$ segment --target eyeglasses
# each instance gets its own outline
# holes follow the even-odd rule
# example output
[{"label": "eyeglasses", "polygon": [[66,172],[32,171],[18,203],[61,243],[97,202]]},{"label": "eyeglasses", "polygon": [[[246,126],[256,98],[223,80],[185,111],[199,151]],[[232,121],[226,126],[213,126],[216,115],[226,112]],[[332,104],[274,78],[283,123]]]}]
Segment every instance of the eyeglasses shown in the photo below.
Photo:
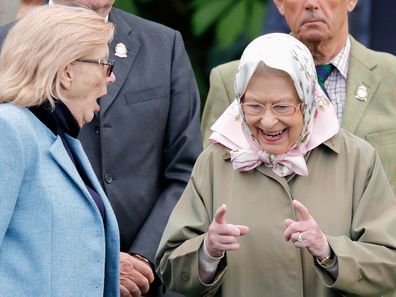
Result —
[{"label": "eyeglasses", "polygon": [[273,114],[277,115],[278,116],[292,116],[301,105],[301,103],[295,104],[284,104],[282,103],[278,104],[264,105],[259,103],[253,102],[249,103],[249,102],[246,103],[242,103],[242,107],[244,112],[247,114],[255,116],[262,116],[267,108],[270,108]]},{"label": "eyeglasses", "polygon": [[94,63],[103,65],[107,66],[106,76],[110,77],[113,71],[115,60],[103,59],[92,59],[84,58],[80,58],[75,61],[83,62]]}]

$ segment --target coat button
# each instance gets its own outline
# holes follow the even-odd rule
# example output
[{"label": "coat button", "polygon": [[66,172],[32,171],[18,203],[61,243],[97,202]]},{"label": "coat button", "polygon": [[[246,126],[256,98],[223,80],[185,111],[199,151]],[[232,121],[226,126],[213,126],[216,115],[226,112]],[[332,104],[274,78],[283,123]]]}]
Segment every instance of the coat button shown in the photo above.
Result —
[{"label": "coat button", "polygon": [[105,182],[109,184],[111,184],[113,180],[112,176],[111,175],[107,173],[107,174],[104,175]]},{"label": "coat button", "polygon": [[223,152],[223,155],[222,156],[224,160],[227,160],[231,158],[230,151],[225,149]]},{"label": "coat button", "polygon": [[101,133],[100,128],[100,126],[99,125],[95,125],[95,131],[98,135],[99,134]]},{"label": "coat button", "polygon": [[189,273],[185,272],[182,272],[181,277],[182,275],[182,279],[185,281],[188,281],[189,279]]}]

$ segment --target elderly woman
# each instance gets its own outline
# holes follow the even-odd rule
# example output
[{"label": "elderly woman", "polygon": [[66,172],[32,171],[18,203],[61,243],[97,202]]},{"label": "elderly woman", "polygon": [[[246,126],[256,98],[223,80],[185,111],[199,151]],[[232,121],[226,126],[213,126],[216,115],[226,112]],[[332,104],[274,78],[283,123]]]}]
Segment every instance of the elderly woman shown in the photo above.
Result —
[{"label": "elderly woman", "polygon": [[95,13],[86,9],[54,6],[39,8],[15,24],[5,40],[0,57],[0,203],[0,296],[119,296],[119,243],[117,222],[110,205],[77,138],[81,126],[92,120],[94,113],[99,111],[98,98],[106,94],[108,85],[115,80],[112,70],[113,62],[108,59],[108,43],[113,37],[113,26]]},{"label": "elderly woman", "polygon": [[293,37],[283,34],[269,34],[256,39],[244,51],[235,79],[236,100],[213,126],[212,145],[202,153],[196,164],[190,182],[170,218],[157,253],[157,272],[169,288],[192,296],[310,296],[314,297],[351,295],[356,296],[378,296],[396,287],[396,201],[374,149],[366,142],[339,128],[337,118],[332,106],[317,83],[314,63],[308,49]]}]

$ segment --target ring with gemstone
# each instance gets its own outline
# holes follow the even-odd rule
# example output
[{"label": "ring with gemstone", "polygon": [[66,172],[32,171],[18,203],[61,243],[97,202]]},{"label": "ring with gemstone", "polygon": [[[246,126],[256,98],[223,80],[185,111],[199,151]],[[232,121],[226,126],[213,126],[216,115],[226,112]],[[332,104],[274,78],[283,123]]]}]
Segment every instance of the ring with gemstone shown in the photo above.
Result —
[{"label": "ring with gemstone", "polygon": [[302,242],[304,240],[303,235],[302,231],[301,233],[300,231],[297,239],[298,242]]}]

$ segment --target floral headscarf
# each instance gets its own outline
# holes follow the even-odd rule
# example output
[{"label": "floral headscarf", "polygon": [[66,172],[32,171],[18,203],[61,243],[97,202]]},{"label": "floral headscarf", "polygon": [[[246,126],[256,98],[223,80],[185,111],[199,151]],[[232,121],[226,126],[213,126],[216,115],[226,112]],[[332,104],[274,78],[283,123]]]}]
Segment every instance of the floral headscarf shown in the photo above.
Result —
[{"label": "floral headscarf", "polygon": [[[230,149],[232,165],[236,171],[248,171],[255,168],[263,163],[267,166],[272,168],[275,173],[280,176],[286,176],[294,172],[300,175],[308,175],[308,170],[304,158],[305,154],[338,133],[339,126],[336,114],[332,105],[317,82],[317,78],[313,59],[308,49],[299,41],[290,35],[279,33],[274,33],[261,36],[252,41],[243,52],[235,78],[234,87],[236,95],[236,99],[227,109],[211,128],[213,132],[209,139],[213,142],[218,142]],[[241,106],[241,99],[246,90],[248,83],[261,62],[272,68],[285,71],[291,78],[298,95],[301,101],[304,121],[303,129],[296,142],[286,153],[277,155],[267,153],[261,149],[258,141],[254,136],[246,122]]]}]

